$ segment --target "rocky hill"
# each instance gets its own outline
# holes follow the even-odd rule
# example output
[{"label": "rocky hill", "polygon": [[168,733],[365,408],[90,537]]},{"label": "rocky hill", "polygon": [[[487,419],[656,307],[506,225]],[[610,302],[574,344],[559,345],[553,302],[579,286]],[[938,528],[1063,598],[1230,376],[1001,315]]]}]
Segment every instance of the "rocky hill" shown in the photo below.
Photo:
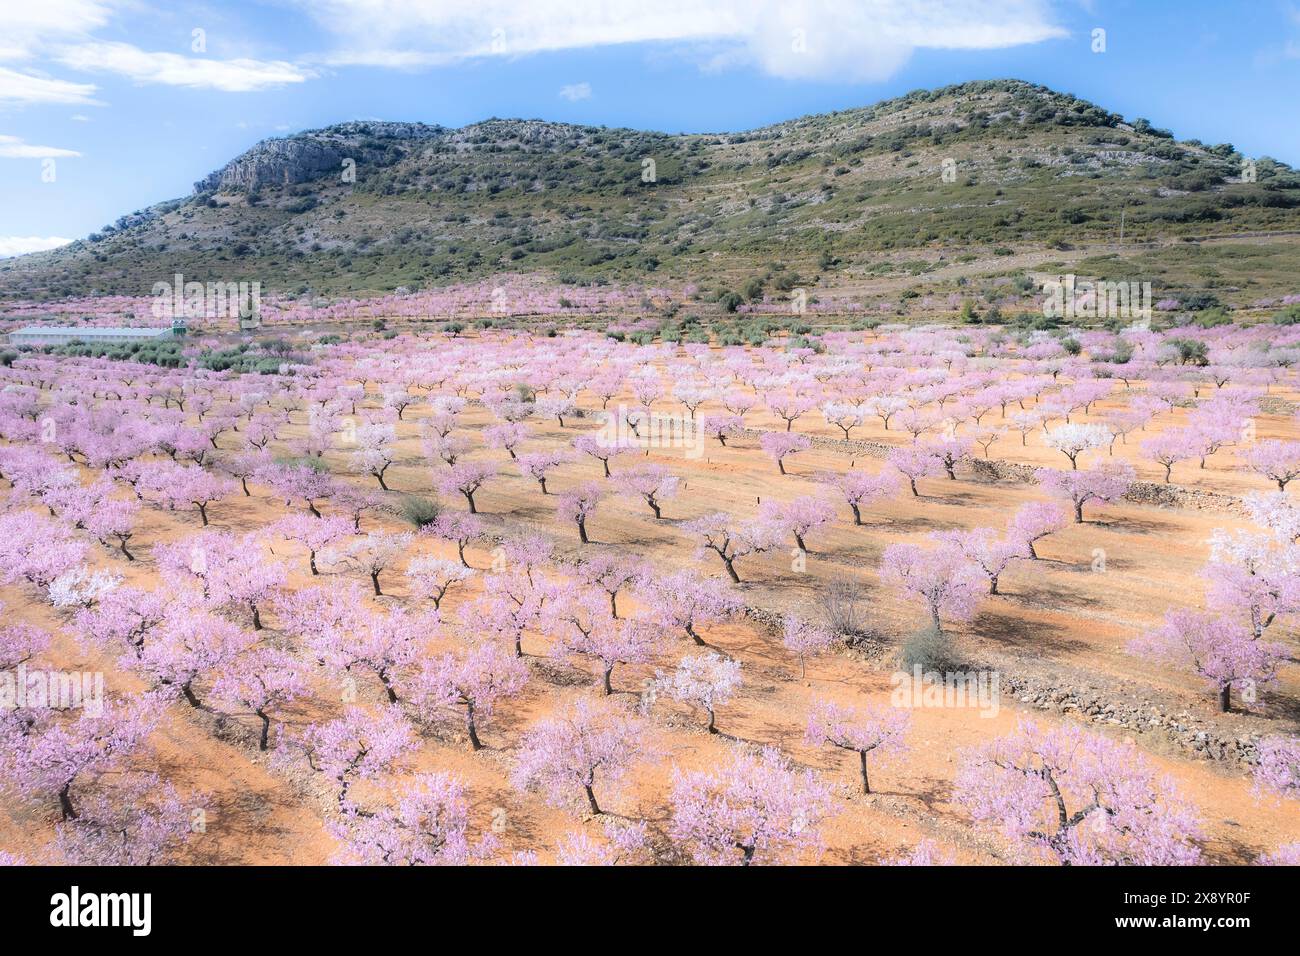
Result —
[{"label": "rocky hill", "polygon": [[[1178,285],[1232,286],[1246,296],[1275,291],[1294,277],[1298,256],[1284,234],[1300,231],[1300,176],[1282,162],[1241,156],[1231,145],[1180,142],[1143,119],[1128,120],[1097,105],[1035,85],[1006,79],[914,93],[862,109],[812,116],[742,133],[679,135],[496,118],[459,129],[404,123],[353,122],[263,142],[197,182],[194,193],[132,214],[65,248],[0,262],[0,299],[59,298],[97,293],[142,294],[177,271],[199,281],[261,280],[263,288],[298,295],[356,295],[447,284],[507,272],[545,274],[567,282],[695,282],[716,289],[799,282],[841,285],[887,279],[902,292],[928,275],[973,259],[1007,269],[1124,239],[1147,271]],[[1258,251],[1242,279],[1224,276],[1227,253],[1193,257],[1179,241],[1248,235]]]}]

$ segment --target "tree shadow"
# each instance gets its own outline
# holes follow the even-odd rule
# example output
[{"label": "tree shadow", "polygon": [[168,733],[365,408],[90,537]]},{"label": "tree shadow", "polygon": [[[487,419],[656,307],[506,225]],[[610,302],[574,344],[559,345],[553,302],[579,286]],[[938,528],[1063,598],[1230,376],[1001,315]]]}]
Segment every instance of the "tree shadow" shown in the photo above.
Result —
[{"label": "tree shadow", "polygon": [[1081,650],[1088,646],[1082,641],[1062,636],[1065,632],[1060,628],[1035,622],[1024,621],[1010,615],[994,611],[982,611],[971,623],[971,634],[1003,646],[1029,652],[1033,656],[1045,656],[1045,652],[1060,654]]}]

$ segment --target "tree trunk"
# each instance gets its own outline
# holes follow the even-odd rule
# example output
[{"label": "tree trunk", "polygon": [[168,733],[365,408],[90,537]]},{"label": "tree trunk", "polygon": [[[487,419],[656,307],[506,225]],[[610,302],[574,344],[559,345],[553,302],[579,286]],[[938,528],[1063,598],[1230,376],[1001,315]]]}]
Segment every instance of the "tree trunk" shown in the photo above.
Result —
[{"label": "tree trunk", "polygon": [[585,519],[579,517],[577,524],[581,543],[590,543],[589,540],[585,525]]},{"label": "tree trunk", "polygon": [[602,811],[597,802],[591,784],[584,787],[590,810],[593,815],[601,815]]},{"label": "tree trunk", "polygon": [[464,495],[467,500],[470,514],[477,514],[476,508],[472,492],[465,490]]},{"label": "tree trunk", "polygon": [[869,783],[867,761],[867,755],[865,751],[859,751],[861,776],[863,788],[863,793],[868,795],[871,793]]},{"label": "tree trunk", "polygon": [[467,705],[467,712],[466,723],[468,735],[471,743],[472,750],[476,752],[483,749],[483,745],[478,737],[473,704],[471,703]]},{"label": "tree trunk", "polygon": [[1218,693],[1218,701],[1220,712],[1227,713],[1231,711],[1231,683],[1220,686]]},{"label": "tree trunk", "polygon": [[374,594],[377,596],[382,596],[382,593],[379,581],[379,571],[372,571],[370,573]]},{"label": "tree trunk", "polygon": [[849,503],[854,517],[854,524],[859,526],[863,525],[860,507],[857,503]]},{"label": "tree trunk", "polygon": [[270,724],[270,717],[260,708],[254,712],[262,721],[262,727],[259,740],[259,749],[265,752],[268,748],[268,744]]}]

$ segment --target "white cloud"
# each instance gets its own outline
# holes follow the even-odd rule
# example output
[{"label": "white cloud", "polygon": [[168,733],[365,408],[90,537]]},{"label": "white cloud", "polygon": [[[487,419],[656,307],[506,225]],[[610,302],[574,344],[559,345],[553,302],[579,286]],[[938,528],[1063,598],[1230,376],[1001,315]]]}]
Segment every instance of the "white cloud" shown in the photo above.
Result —
[{"label": "white cloud", "polygon": [[182,56],[174,53],[145,51],[128,43],[94,41],[63,47],[56,55],[57,61],[71,68],[90,72],[103,71],[124,75],[138,83],[213,89],[228,92],[248,92],[305,81],[314,74],[286,61],[265,61],[243,58],[225,60]]},{"label": "white cloud", "polygon": [[572,102],[589,99],[592,97],[592,89],[589,83],[585,82],[574,84],[566,85],[561,88],[559,92],[559,96]]},{"label": "white cloud", "polygon": [[1047,0],[653,0],[529,0],[445,0],[436,4],[411,0],[299,0],[325,26],[339,36],[343,49],[327,58],[330,63],[411,67],[485,56],[511,56],[588,47],[644,42],[707,44],[715,47],[704,60],[714,68],[746,62],[779,77],[857,82],[885,79],[903,65],[916,49],[997,49],[1064,36],[1066,32],[1051,22]]},{"label": "white cloud", "polygon": [[25,59],[36,55],[38,48],[48,41],[85,35],[109,21],[111,4],[97,0],[10,0],[0,5],[0,59]]},{"label": "white cloud", "polygon": [[92,84],[77,83],[32,75],[0,67],[0,103],[20,103],[33,104],[38,103],[93,104],[96,87]]},{"label": "white cloud", "polygon": [[56,248],[71,243],[71,239],[59,237],[13,236],[0,236],[0,258],[6,258],[21,255],[32,252],[43,251]]},{"label": "white cloud", "polygon": [[76,151],[67,149],[26,143],[18,137],[9,135],[0,135],[0,158],[39,158],[62,157],[80,157],[80,153]]}]

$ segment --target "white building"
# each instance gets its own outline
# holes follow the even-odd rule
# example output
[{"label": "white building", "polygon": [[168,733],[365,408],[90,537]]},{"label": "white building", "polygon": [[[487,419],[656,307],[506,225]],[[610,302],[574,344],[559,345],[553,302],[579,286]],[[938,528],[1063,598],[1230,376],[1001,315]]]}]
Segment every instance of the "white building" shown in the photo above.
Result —
[{"label": "white building", "polygon": [[84,327],[32,326],[9,333],[9,344],[17,346],[38,346],[66,344],[74,340],[90,343],[154,342],[171,338],[174,331],[169,327]]}]

